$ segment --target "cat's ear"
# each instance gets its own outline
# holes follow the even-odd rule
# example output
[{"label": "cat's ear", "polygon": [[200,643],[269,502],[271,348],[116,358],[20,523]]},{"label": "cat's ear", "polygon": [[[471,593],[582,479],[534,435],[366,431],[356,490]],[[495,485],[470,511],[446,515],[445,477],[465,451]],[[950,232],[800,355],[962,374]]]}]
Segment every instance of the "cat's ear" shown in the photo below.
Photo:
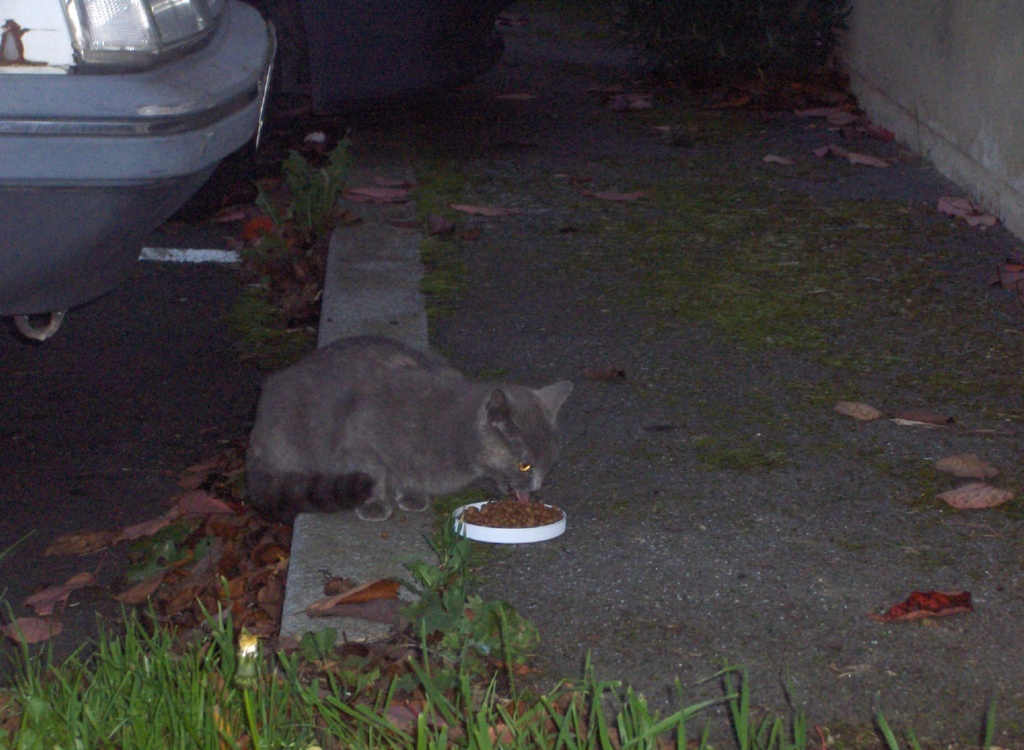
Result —
[{"label": "cat's ear", "polygon": [[507,397],[504,391],[499,388],[495,388],[489,397],[486,406],[486,411],[488,422],[495,425],[504,425],[510,422],[512,418],[511,413],[511,408]]},{"label": "cat's ear", "polygon": [[550,422],[554,423],[561,407],[573,389],[572,383],[568,381],[560,381],[560,382],[535,390],[534,392],[540,401]]}]

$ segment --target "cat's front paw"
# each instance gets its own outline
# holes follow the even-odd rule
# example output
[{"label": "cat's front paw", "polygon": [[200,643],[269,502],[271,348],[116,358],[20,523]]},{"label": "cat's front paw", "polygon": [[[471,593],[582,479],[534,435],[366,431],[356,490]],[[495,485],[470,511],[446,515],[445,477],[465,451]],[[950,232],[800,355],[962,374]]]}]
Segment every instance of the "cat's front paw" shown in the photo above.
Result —
[{"label": "cat's front paw", "polygon": [[420,512],[425,510],[431,505],[431,498],[423,495],[407,494],[398,493],[396,496],[396,503],[401,510],[411,512]]},{"label": "cat's front paw", "polygon": [[385,521],[390,517],[392,510],[390,503],[384,500],[375,499],[371,499],[356,508],[356,514],[359,519],[364,521],[377,522]]}]

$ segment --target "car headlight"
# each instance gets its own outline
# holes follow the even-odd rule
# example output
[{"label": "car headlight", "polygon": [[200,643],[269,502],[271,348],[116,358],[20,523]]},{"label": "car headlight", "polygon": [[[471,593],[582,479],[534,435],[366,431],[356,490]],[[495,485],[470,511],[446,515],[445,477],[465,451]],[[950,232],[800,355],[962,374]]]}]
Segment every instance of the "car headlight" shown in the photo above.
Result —
[{"label": "car headlight", "polygon": [[81,65],[141,67],[152,64],[173,52],[189,48],[204,39],[215,27],[227,0],[65,0],[64,4],[72,32],[76,56]]}]

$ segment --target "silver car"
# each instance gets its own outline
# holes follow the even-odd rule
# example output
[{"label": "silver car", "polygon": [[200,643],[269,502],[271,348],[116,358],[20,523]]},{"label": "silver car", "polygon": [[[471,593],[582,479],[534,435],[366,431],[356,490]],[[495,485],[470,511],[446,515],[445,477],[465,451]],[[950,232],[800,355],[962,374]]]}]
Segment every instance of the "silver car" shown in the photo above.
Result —
[{"label": "silver car", "polygon": [[0,316],[15,316],[21,330],[39,339],[55,330],[65,310],[98,297],[119,284],[136,260],[144,238],[180,207],[200,187],[222,159],[248,142],[259,129],[275,47],[274,29],[249,5],[229,0],[0,0],[0,271]]}]

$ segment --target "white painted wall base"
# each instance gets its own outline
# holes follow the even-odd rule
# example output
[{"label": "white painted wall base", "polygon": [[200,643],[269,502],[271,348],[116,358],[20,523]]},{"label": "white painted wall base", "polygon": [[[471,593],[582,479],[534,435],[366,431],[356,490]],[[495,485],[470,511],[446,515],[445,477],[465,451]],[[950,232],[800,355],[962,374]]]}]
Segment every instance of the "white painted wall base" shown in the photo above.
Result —
[{"label": "white painted wall base", "polygon": [[873,122],[894,131],[899,141],[933,162],[940,172],[962,187],[964,193],[1001,218],[1011,231],[1024,238],[1024,0],[921,0],[917,2],[892,2],[888,0],[854,0],[842,56],[855,95]]}]

